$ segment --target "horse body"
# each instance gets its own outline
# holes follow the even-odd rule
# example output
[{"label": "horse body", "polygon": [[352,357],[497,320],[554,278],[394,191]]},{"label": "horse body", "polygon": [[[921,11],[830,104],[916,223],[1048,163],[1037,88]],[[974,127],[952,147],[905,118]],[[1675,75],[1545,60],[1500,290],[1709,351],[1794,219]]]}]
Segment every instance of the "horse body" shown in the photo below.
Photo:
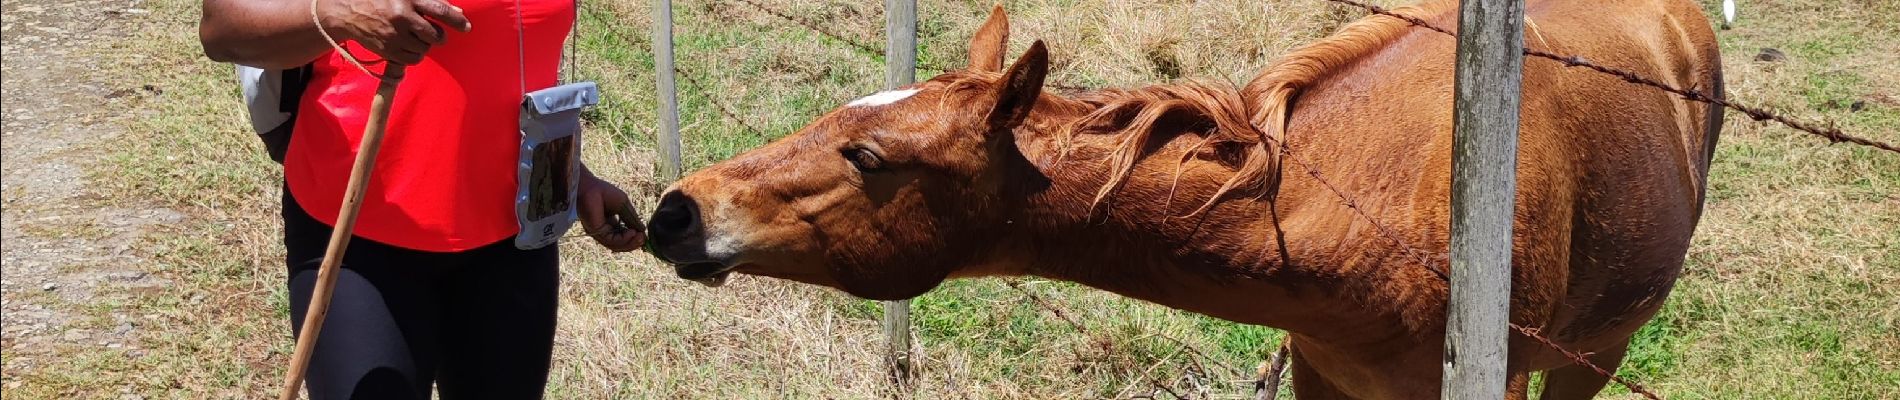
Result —
[{"label": "horse body", "polygon": [[[1609,76],[1566,68],[1554,61],[1530,58],[1525,65],[1514,242],[1513,322],[1540,330],[1570,350],[1597,354],[1598,364],[1617,365],[1629,337],[1660,308],[1678,274],[1700,211],[1707,168],[1720,122],[1720,109],[1629,85]],[[1453,39],[1421,29],[1403,29],[1387,42],[1350,60],[1301,91],[1289,121],[1286,138],[1294,153],[1412,246],[1426,251],[1437,263],[1448,242]],[[1713,36],[1695,6],[1687,2],[1621,1],[1617,2],[1531,2],[1526,13],[1533,22],[1525,37],[1528,47],[1589,57],[1592,61],[1664,80],[1679,87],[1720,89],[1719,59]],[[1297,166],[1290,167],[1281,198],[1305,200],[1282,211],[1291,248],[1310,246],[1310,255],[1292,260],[1348,270],[1368,269],[1363,281],[1386,281],[1373,304],[1394,304],[1387,326],[1415,328],[1418,370],[1435,368],[1441,348],[1444,289],[1435,277],[1390,268],[1425,269],[1418,261],[1380,249],[1380,257],[1355,254],[1398,245],[1382,238]],[[1566,367],[1550,376],[1552,386],[1581,381],[1593,394],[1603,379],[1524,337],[1513,335],[1511,369],[1524,372]],[[1366,368],[1382,351],[1347,345],[1328,346],[1326,336],[1298,335],[1294,347],[1314,363],[1294,366],[1353,376],[1353,370]],[[1455,6],[1410,10],[1438,26],[1455,26]],[[1436,373],[1403,392],[1361,397],[1390,398],[1435,392]],[[1379,387],[1344,378],[1330,382],[1351,394]],[[1403,23],[1373,20],[1348,29],[1380,30]],[[1338,355],[1339,362],[1312,357],[1315,348]],[[1302,230],[1353,232],[1329,236],[1302,234]],[[1580,396],[1559,391],[1545,397]]]},{"label": "horse body", "polygon": [[[972,41],[972,67],[834,111],[789,137],[695,173],[675,185],[654,215],[655,253],[678,264],[682,277],[716,281],[733,271],[835,287],[865,298],[904,298],[923,293],[947,278],[1029,274],[1065,280],[1224,319],[1285,329],[1291,333],[1298,398],[1426,398],[1438,396],[1446,292],[1444,251],[1448,242],[1453,38],[1383,16],[1370,17],[1289,55],[1241,90],[1191,83],[1060,96],[1040,92],[1047,61],[1040,42],[1006,71],[1000,70],[1008,24],[999,10]],[[1610,369],[1619,364],[1630,336],[1660,308],[1679,272],[1700,209],[1707,169],[1720,118],[1719,110],[1541,59],[1528,59],[1523,84],[1511,319]],[[1529,3],[1528,47],[1572,54],[1684,87],[1721,89],[1713,34],[1694,3],[1676,0],[1624,0],[1599,2],[1547,1]],[[1513,335],[1510,359],[1513,399],[1525,396],[1529,372],[1548,370],[1546,399],[1590,398],[1606,381],[1540,344]],[[1444,27],[1456,26],[1455,3],[1434,2],[1397,11]]]}]

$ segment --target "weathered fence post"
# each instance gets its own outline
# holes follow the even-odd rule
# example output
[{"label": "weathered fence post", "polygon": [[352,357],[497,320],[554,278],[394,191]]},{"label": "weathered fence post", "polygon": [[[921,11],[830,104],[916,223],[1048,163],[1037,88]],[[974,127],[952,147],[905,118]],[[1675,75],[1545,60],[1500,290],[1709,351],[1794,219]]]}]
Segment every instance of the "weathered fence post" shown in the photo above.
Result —
[{"label": "weathered fence post", "polygon": [[[916,49],[916,0],[885,0],[886,23],[886,90],[892,89],[913,83],[915,79]],[[906,300],[885,302],[882,328],[887,339],[887,359],[892,377],[900,388],[907,388],[911,379],[910,301]]]},{"label": "weathered fence post", "polygon": [[1510,291],[1515,174],[1519,121],[1519,97],[1523,62],[1522,51],[1523,6],[1521,0],[1465,0],[1461,3],[1455,69],[1454,127],[1451,206],[1451,281],[1447,320],[1442,400],[1497,399],[1506,394]]},{"label": "weathered fence post", "polygon": [[675,76],[677,71],[674,63],[672,9],[670,0],[655,0],[654,19],[653,45],[656,68],[657,92],[659,104],[658,116],[660,124],[658,143],[660,150],[661,175],[664,180],[669,182],[680,178],[682,170],[681,141]]}]

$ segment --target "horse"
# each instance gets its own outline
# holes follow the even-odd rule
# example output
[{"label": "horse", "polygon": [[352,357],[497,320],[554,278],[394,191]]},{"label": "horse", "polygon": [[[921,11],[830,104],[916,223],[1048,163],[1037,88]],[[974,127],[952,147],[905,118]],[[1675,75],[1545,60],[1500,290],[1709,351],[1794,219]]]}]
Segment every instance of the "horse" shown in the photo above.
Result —
[{"label": "horse", "polygon": [[[827,286],[861,298],[891,300],[915,297],[952,278],[1034,276],[1069,281],[1186,311],[1288,331],[1295,393],[1298,399],[1438,398],[1448,284],[1440,275],[1448,242],[1454,38],[1389,16],[1368,16],[1279,58],[1242,88],[1196,80],[1067,95],[1044,90],[1050,55],[1040,40],[1004,68],[1009,19],[999,5],[970,40],[968,67],[848,102],[785,137],[694,172],[665,189],[649,224],[652,252],[682,277],[717,287],[734,272]],[[1612,371],[1622,362],[1633,334],[1659,311],[1678,277],[1705,197],[1705,182],[1721,122],[1721,110],[1539,58],[1524,62],[1509,319]],[[1722,93],[1718,48],[1700,8],[1690,0],[1538,1],[1527,3],[1529,47],[1570,54],[1681,86]],[[1508,342],[1508,399],[1527,398],[1530,372],[1545,372],[1543,399],[1586,399],[1600,391],[1608,379],[1521,334]],[[1456,26],[1456,2],[1434,0],[1393,11],[1440,26]]]}]

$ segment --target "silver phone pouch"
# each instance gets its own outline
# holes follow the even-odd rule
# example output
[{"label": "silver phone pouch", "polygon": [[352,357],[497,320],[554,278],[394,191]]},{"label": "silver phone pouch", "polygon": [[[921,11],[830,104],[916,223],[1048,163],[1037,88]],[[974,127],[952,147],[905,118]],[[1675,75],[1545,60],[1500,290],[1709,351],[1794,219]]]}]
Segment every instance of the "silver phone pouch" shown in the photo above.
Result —
[{"label": "silver phone pouch", "polygon": [[581,133],[580,113],[586,107],[596,105],[601,97],[594,82],[578,82],[535,91],[524,96],[519,119],[521,142],[518,161],[516,212],[520,229],[514,244],[520,249],[537,249],[555,243],[570,229],[577,217],[577,188],[579,184]]}]

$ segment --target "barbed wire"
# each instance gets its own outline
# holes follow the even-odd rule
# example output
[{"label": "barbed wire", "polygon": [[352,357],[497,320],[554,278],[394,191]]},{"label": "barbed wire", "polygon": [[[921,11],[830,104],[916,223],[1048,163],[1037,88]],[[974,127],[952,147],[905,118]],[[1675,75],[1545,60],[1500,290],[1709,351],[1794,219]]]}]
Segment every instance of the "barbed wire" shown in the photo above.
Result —
[{"label": "barbed wire", "polygon": [[[1900,153],[1900,149],[1892,145],[1844,134],[1834,127],[1819,128],[1764,110],[1739,104],[1697,92],[1677,88],[1631,72],[1590,63],[1577,55],[1567,56],[1526,48],[1525,55],[1558,61],[1568,67],[1582,67],[1592,71],[1617,77],[1627,82],[1654,88],[1683,97],[1688,100],[1716,105],[1742,112],[1757,121],[1772,120],[1794,129],[1826,138],[1833,143],[1848,142]],[[1375,227],[1381,234],[1419,262],[1421,266],[1448,282],[1450,277],[1429,258],[1425,257],[1394,234],[1385,226],[1358,207],[1357,202],[1322,177],[1318,171],[1291,156],[1290,147],[1282,143],[1283,154],[1343,201],[1349,209]],[[1542,335],[1539,329],[1526,327],[1512,322],[1509,328],[1517,333],[1533,340],[1550,349],[1557,351],[1576,365],[1584,367],[1623,386],[1632,392],[1653,400],[1660,400],[1661,397],[1640,384],[1616,375],[1590,361],[1585,354],[1570,350]],[[1456,34],[1417,18],[1398,14],[1377,6],[1353,0],[1325,0],[1355,6],[1372,13],[1399,19],[1415,26],[1452,36]]]},{"label": "barbed wire", "polygon": [[[753,126],[738,116],[726,105],[717,99],[710,96],[705,96],[708,102],[713,104],[717,110],[727,118],[738,124],[756,136],[762,136],[764,131]],[[703,84],[691,75],[687,73],[675,63],[675,69],[676,75],[685,77],[688,83],[703,90],[713,92],[719,92],[712,87]]]},{"label": "barbed wire", "polygon": [[[820,35],[875,56],[880,56],[884,54],[882,49],[847,37],[841,34],[824,29],[809,21],[793,16],[786,12],[770,8],[752,0],[736,0],[775,17],[789,21]],[[1068,84],[1060,82],[1046,82],[1045,86],[1049,88],[1067,92],[1078,92],[1092,90],[1087,87]],[[932,63],[917,61],[915,67],[923,69],[945,72],[953,71],[959,69]]]},{"label": "barbed wire", "polygon": [[1599,367],[1587,359],[1587,354],[1567,350],[1541,334],[1538,328],[1529,328],[1513,323],[1510,328],[1527,337],[1539,342],[1547,347],[1558,351],[1575,364],[1589,368],[1595,373],[1610,379],[1632,391],[1652,400],[1659,400],[1658,396],[1643,386]]},{"label": "barbed wire", "polygon": [[[1630,83],[1655,88],[1692,101],[1712,104],[1742,112],[1757,121],[1772,120],[1794,129],[1826,138],[1832,143],[1849,142],[1892,152],[1900,153],[1900,149],[1892,145],[1845,134],[1834,127],[1819,128],[1769,111],[1732,102],[1694,91],[1677,88],[1631,72],[1590,63],[1580,56],[1563,56],[1548,52],[1526,48],[1524,55],[1557,61],[1568,67],[1579,67],[1616,77]],[[1437,263],[1421,254],[1392,233],[1390,229],[1360,208],[1355,200],[1324,179],[1318,171],[1291,156],[1290,149],[1282,143],[1282,149],[1292,161],[1339,198],[1353,212],[1370,223],[1388,240],[1399,246],[1402,252],[1412,256],[1426,269],[1442,279],[1449,280],[1446,272],[1436,267]],[[1574,364],[1584,367],[1623,386],[1632,392],[1653,400],[1660,400],[1661,397],[1640,384],[1619,376],[1595,364],[1585,354],[1570,350],[1541,334],[1539,329],[1526,327],[1512,322],[1509,328],[1515,332],[1560,353]],[[1452,36],[1456,34],[1417,18],[1398,14],[1377,6],[1352,0],[1325,0],[1359,7],[1373,13],[1399,19],[1415,26]]]},{"label": "barbed wire", "polygon": [[[1289,159],[1306,170],[1310,175],[1340,198],[1349,209],[1372,224],[1382,236],[1398,245],[1402,251],[1420,262],[1423,267],[1441,279],[1448,280],[1449,276],[1428,257],[1405,243],[1392,229],[1380,223],[1368,214],[1350,197],[1324,179],[1318,171],[1300,161],[1288,152]],[[1106,351],[1112,351],[1115,345],[1104,337],[1094,335],[1078,321],[1070,317],[1064,308],[1024,288],[1016,280],[1005,280],[1006,285],[1022,294]],[[1534,330],[1512,323],[1511,328],[1559,352],[1579,365],[1587,367],[1652,400],[1661,399],[1638,384],[1613,375],[1590,362],[1583,355],[1563,348]],[[883,54],[877,48],[845,37],[783,12],[766,7],[751,0],[737,0],[770,15],[792,22],[813,32],[862,51],[876,55]],[[742,120],[719,100],[707,96],[707,101],[715,106],[722,114],[756,135],[763,132]],[[1203,352],[1176,339],[1161,335],[1190,353],[1190,360],[1197,365],[1202,365],[1199,359],[1212,359]],[[1143,377],[1156,388],[1178,398],[1183,398],[1169,385],[1165,385],[1152,376],[1143,372]],[[705,89],[710,89],[675,64],[675,73],[685,76],[691,85]],[[950,70],[943,67],[920,63],[919,67],[944,71]],[[634,42],[616,29],[611,31],[629,44]],[[1216,363],[1238,376],[1245,376],[1226,364]],[[1086,90],[1050,84],[1059,89]],[[1425,23],[1428,29],[1449,33]],[[1348,0],[1328,0],[1356,4]],[[1394,15],[1403,19],[1407,17]]]},{"label": "barbed wire", "polygon": [[[1009,280],[1006,284],[1054,315],[1079,333],[1089,338],[1097,346],[1108,352],[1113,352],[1116,347],[1114,343],[1105,337],[1093,334],[1078,321],[1070,317],[1064,308],[1020,286],[1020,282]],[[1176,344],[1183,351],[1189,353],[1189,360],[1193,362],[1195,369],[1206,370],[1205,364],[1200,359],[1213,360],[1206,353],[1184,342],[1167,335],[1157,335]],[[727,106],[715,98],[706,97],[707,101],[715,106],[725,118],[739,124],[748,131],[759,136],[763,131],[750,125],[740,118]],[[1165,383],[1144,371],[1141,377],[1157,391],[1164,392],[1177,399],[1185,399],[1191,397],[1183,396],[1170,385]],[[690,85],[706,90],[713,89],[694,78],[676,63],[675,68],[676,75],[685,77]],[[585,233],[571,234],[560,238],[564,241],[607,235],[615,232],[609,230],[601,233]],[[637,43],[618,28],[608,28],[609,33],[625,43]],[[789,20],[797,20],[781,13],[757,5],[747,0],[738,0],[755,6],[767,12]],[[834,39],[867,51],[875,50],[834,35]],[[1244,375],[1231,366],[1219,363],[1213,363],[1238,376]],[[800,23],[810,29],[821,34],[829,34],[811,25]],[[937,69],[927,66],[923,67]]]},{"label": "barbed wire", "polygon": [[[1379,223],[1360,206],[1355,199],[1345,195],[1343,191],[1323,178],[1320,172],[1302,161],[1290,151],[1289,147],[1282,143],[1282,152],[1283,158],[1300,167],[1310,176],[1341,199],[1344,206],[1360,217],[1372,222],[1376,232],[1383,237],[1395,243],[1403,244],[1406,242],[1392,229]],[[1433,267],[1434,259],[1409,246],[1401,246],[1400,250],[1417,261],[1427,270],[1443,280],[1449,280],[1448,271]]]},{"label": "barbed wire", "polygon": [[[1688,100],[1711,104],[1738,111],[1757,121],[1773,121],[1796,130],[1822,137],[1833,143],[1847,142],[1899,153],[1900,148],[1890,144],[1843,133],[1836,126],[1819,127],[1766,110],[1722,99],[1695,91],[1682,89],[1627,71],[1595,64],[1575,55],[1568,56],[1526,48],[1524,55],[1557,61],[1568,67],[1577,67],[1612,76],[1633,84],[1655,88]],[[1371,224],[1379,234],[1440,279],[1449,280],[1448,274],[1436,260],[1411,246],[1393,230],[1369,214],[1351,197],[1325,179],[1321,173],[1294,156],[1286,145],[1281,144],[1289,159],[1334,194],[1356,215]],[[1624,386],[1632,392],[1653,400],[1662,399],[1642,385],[1616,375],[1590,362],[1587,354],[1568,350],[1542,334],[1540,330],[1512,323],[1510,329],[1560,353],[1574,364],[1585,367]],[[785,12],[770,8],[751,0],[736,0],[765,13],[792,23],[865,53],[882,56],[882,49],[847,37]],[[1019,281],[1005,280],[1007,286],[1019,292],[1105,349],[1112,349],[1114,344],[1106,338],[1094,335],[1058,305],[1022,287]],[[1397,18],[1412,25],[1448,35],[1456,34],[1417,18],[1398,14],[1378,6],[1352,0],[1324,0],[1354,6],[1375,14]],[[754,134],[763,134],[762,130],[752,126],[716,98],[706,97],[722,115]],[[1190,358],[1198,364],[1200,359],[1212,359],[1204,353],[1176,339],[1162,335],[1190,353]],[[713,89],[677,66],[675,72],[685,77],[689,84],[707,90]],[[916,67],[947,72],[953,69],[920,61]],[[1158,388],[1178,397],[1171,388],[1144,374],[1147,379]],[[1052,88],[1071,90],[1088,90],[1080,87],[1050,84]],[[613,34],[630,43],[635,43],[617,30]],[[1228,369],[1232,372],[1232,366],[1216,363]]]},{"label": "barbed wire", "polygon": [[[1523,51],[1524,55],[1556,61],[1568,67],[1579,67],[1618,78],[1630,83],[1654,88],[1679,96],[1687,100],[1716,105],[1741,112],[1756,121],[1774,121],[1793,129],[1822,137],[1833,143],[1852,143],[1900,154],[1900,148],[1892,144],[1846,134],[1834,126],[1820,127],[1809,124],[1763,109],[1737,103],[1721,98],[1720,94],[1711,95],[1675,87],[1630,71],[1604,66],[1590,62],[1578,55],[1563,55],[1532,49],[1526,46]],[[1456,37],[1455,33],[1415,17],[1397,14],[1382,7],[1354,0],[1324,0],[1331,2],[1351,5],[1375,14],[1396,18],[1415,26]]]},{"label": "barbed wire", "polygon": [[[801,26],[813,32],[832,39],[872,55],[882,56],[884,51],[880,48],[847,38],[842,34],[832,32],[804,19],[792,16],[788,13],[767,7],[751,0],[736,0],[766,13]],[[938,71],[947,71],[942,69]],[[925,68],[937,69],[930,67]]]},{"label": "barbed wire", "polygon": [[[739,125],[754,136],[764,136],[764,131],[752,125],[735,113],[732,108],[716,98],[708,95],[702,97],[726,118]],[[699,88],[702,92],[711,93],[719,92],[715,87],[705,84],[676,62],[674,68],[675,75],[684,78],[690,86]],[[626,43],[637,43],[634,38],[630,37],[616,25],[611,25],[605,30],[612,36]],[[590,10],[590,12],[601,12],[598,10]]]},{"label": "barbed wire", "polygon": [[[1378,222],[1358,206],[1357,202],[1324,179],[1317,170],[1300,162],[1295,158],[1289,157],[1342,200],[1349,209],[1372,224],[1382,236],[1398,245],[1401,251],[1418,260],[1424,268],[1442,279],[1450,279],[1445,271],[1435,267],[1431,259],[1409,246],[1390,228]],[[1567,349],[1540,335],[1537,330],[1512,323],[1512,329],[1562,354],[1574,363],[1588,368],[1652,400],[1661,400],[1641,385],[1616,376],[1591,362],[1581,354]],[[1009,279],[1006,284],[1090,339],[1106,351],[1112,351],[1115,345],[1106,338],[1092,334],[1081,324],[1069,316],[1064,308],[1021,287],[1019,282]],[[814,32],[866,52],[882,54],[873,47],[847,39],[799,19],[748,0],[738,0],[764,12],[798,24]],[[719,112],[755,135],[763,135],[762,131],[748,124],[717,99],[706,97]],[[1212,359],[1203,352],[1177,339],[1163,335],[1163,339],[1168,339],[1190,353],[1190,360],[1201,366],[1199,359]],[[1156,388],[1178,398],[1185,398],[1174,391],[1171,385],[1165,385],[1152,376],[1144,373],[1143,377]],[[710,89],[675,64],[675,73],[685,77],[691,85],[705,89]],[[1232,366],[1216,363],[1238,376],[1245,376],[1234,371]],[[922,68],[947,71],[940,66],[918,65]],[[613,32],[624,41],[632,42],[617,30]],[[1079,90],[1085,89],[1052,85],[1058,89]],[[562,238],[567,239],[591,236],[583,234]],[[1791,123],[1784,119],[1776,118],[1782,123]],[[1352,3],[1348,0],[1328,0],[1345,2]],[[1444,31],[1425,25],[1429,29]],[[1672,88],[1662,86],[1666,91]]]},{"label": "barbed wire", "polygon": [[[1437,277],[1449,284],[1450,279],[1442,266],[1402,240],[1388,227],[1368,214],[1358,206],[1356,201],[1325,179],[1317,170],[1299,160],[1291,151],[1289,146],[1282,142],[1281,146],[1283,157],[1305,170],[1314,179],[1340,199],[1350,210],[1373,226],[1382,236],[1396,245],[1400,251],[1415,258],[1421,267],[1431,272]],[[1525,327],[1514,322],[1509,324],[1510,329],[1562,354],[1576,365],[1585,367],[1624,386],[1631,391],[1651,400],[1662,400],[1660,397],[1638,383],[1619,377],[1589,361],[1584,354],[1570,350],[1559,345],[1549,338],[1542,336],[1539,330]]]}]

